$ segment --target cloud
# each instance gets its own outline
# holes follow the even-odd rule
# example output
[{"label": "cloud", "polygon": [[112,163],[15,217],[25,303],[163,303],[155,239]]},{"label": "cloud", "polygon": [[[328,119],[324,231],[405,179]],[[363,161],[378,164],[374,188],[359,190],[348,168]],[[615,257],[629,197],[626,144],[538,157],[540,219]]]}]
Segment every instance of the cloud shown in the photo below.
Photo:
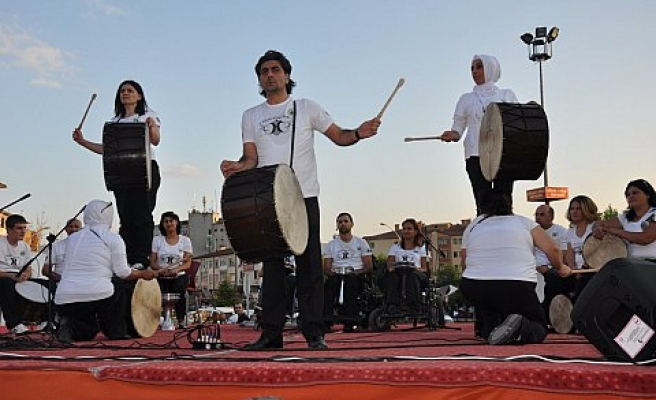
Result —
[{"label": "cloud", "polygon": [[118,7],[110,5],[106,3],[102,0],[85,0],[86,4],[98,10],[102,13],[107,16],[116,16],[125,15],[126,13],[124,10]]},{"label": "cloud", "polygon": [[175,166],[170,166],[163,169],[163,175],[172,178],[198,178],[202,176],[202,173],[196,166],[188,164],[183,164]]},{"label": "cloud", "polygon": [[35,74],[30,85],[57,88],[62,88],[62,81],[71,74],[72,70],[67,61],[71,56],[59,48],[55,47],[18,27],[0,23],[0,67],[7,68],[14,67],[30,71]]}]

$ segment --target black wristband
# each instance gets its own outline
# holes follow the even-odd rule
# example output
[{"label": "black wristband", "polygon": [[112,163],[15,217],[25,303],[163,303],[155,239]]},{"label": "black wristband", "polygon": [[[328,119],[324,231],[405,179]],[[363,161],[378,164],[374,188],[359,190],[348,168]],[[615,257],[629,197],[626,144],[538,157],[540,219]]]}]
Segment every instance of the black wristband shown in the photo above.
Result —
[{"label": "black wristband", "polygon": [[359,134],[358,129],[356,129],[355,128],[354,133],[356,140],[356,142],[360,141],[362,138]]}]

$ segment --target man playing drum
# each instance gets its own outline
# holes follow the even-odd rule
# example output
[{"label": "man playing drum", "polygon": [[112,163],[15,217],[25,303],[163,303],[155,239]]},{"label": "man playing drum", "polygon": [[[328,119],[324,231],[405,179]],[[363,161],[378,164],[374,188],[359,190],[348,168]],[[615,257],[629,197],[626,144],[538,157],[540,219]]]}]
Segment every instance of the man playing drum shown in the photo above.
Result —
[{"label": "man playing drum", "polygon": [[65,271],[60,282],[54,299],[60,318],[58,333],[60,341],[67,343],[77,340],[92,340],[100,330],[110,339],[128,339],[125,309],[122,305],[121,291],[115,289],[111,279],[113,275],[126,280],[146,279],[151,281],[158,275],[152,270],[134,270],[129,267],[124,242],[119,235],[110,231],[113,215],[112,204],[99,200],[93,200],[85,207],[84,218],[85,227],[69,238],[66,250],[65,263]]},{"label": "man playing drum", "polygon": [[324,302],[324,315],[327,325],[331,325],[333,318],[333,310],[336,303],[341,303],[343,307],[343,314],[339,316],[344,322],[343,332],[352,332],[354,325],[358,325],[359,315],[358,297],[364,283],[364,274],[372,272],[373,268],[372,253],[370,246],[365,240],[352,234],[353,221],[350,213],[342,212],[337,217],[336,221],[339,235],[328,243],[323,262],[324,272],[328,277],[325,283]]},{"label": "man playing drum", "polygon": [[26,281],[32,276],[32,270],[31,266],[27,267],[19,276],[15,276],[33,255],[28,245],[24,240],[27,229],[28,223],[24,217],[18,214],[14,214],[7,217],[5,224],[7,232],[7,236],[0,237],[0,306],[8,329],[17,334],[27,333],[28,329],[22,322],[24,308],[24,302],[20,295],[16,292],[15,285]]},{"label": "man playing drum", "polygon": [[[290,95],[295,84],[291,77],[292,66],[287,58],[279,51],[267,51],[257,62],[255,70],[261,89],[260,94],[266,98],[265,102],[246,111],[242,118],[243,154],[238,161],[224,160],[221,164],[222,172],[226,178],[234,173],[259,167],[278,164],[291,164],[298,178],[305,202],[309,229],[309,235],[307,247],[303,254],[296,256],[297,270],[297,288],[303,335],[311,349],[322,349],[327,347],[323,337],[323,277],[321,263],[321,249],[319,233],[320,214],[318,201],[319,187],[314,149],[314,131],[320,131],[338,146],[350,146],[361,140],[376,135],[381,119],[375,118],[363,123],[356,129],[343,129],[336,125],[330,115],[319,104],[307,99],[293,99]],[[258,340],[246,346],[248,350],[279,348],[283,346],[282,333],[285,321],[284,257],[264,259],[263,265],[266,282],[263,294],[263,307],[265,311],[261,325],[264,331]],[[292,136],[296,137],[292,147]]]},{"label": "man playing drum", "polygon": [[[545,284],[544,291],[544,298],[542,304],[545,311],[545,315],[548,315],[549,306],[553,298],[561,292],[559,284],[562,280],[555,269],[554,269],[545,253],[536,246],[534,251],[536,262],[536,270],[543,276]],[[535,215],[535,220],[557,244],[560,249],[563,253],[567,251],[567,244],[566,240],[567,232],[567,228],[554,223],[554,209],[548,205],[541,205],[536,208]]]}]

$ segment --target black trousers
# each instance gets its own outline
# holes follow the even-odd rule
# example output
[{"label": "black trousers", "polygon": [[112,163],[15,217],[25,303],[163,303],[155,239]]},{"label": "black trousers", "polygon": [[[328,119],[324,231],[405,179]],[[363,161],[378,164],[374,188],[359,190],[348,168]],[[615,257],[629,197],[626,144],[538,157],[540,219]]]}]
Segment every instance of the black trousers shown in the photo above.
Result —
[{"label": "black trousers", "polygon": [[73,341],[87,341],[92,340],[101,330],[108,339],[123,339],[126,335],[126,319],[124,310],[119,306],[121,293],[115,291],[111,297],[100,300],[85,302],[79,302],[60,305],[57,306],[57,311],[62,319],[67,319]]},{"label": "black trousers", "polygon": [[4,278],[0,278],[0,309],[4,317],[7,328],[11,329],[22,322],[24,309],[26,300],[25,300],[16,292],[15,287],[16,282],[10,278],[2,277]]},{"label": "black trousers", "polygon": [[544,299],[542,304],[547,320],[549,320],[549,307],[554,297],[561,294],[569,297],[573,304],[575,303],[577,298],[592,278],[594,274],[586,274],[572,275],[566,278],[560,277],[557,273],[555,269],[549,269],[543,276],[545,281],[544,294]]},{"label": "black trousers", "polygon": [[477,215],[481,215],[481,200],[494,188],[502,193],[507,194],[512,202],[512,193],[514,184],[513,180],[498,179],[493,182],[490,182],[485,179],[480,166],[480,157],[477,156],[466,159],[466,170],[470,180],[477,209]]},{"label": "black trousers", "polygon": [[127,260],[130,265],[140,263],[144,266],[149,266],[149,257],[151,253],[154,224],[152,213],[155,207],[157,194],[161,180],[158,164],[155,160],[151,160],[151,190],[131,188],[127,189],[114,190],[115,200],[120,222],[119,234],[123,239],[126,245]]},{"label": "black trousers", "polygon": [[[320,237],[320,215],[318,199],[315,197],[305,199],[309,228],[309,235],[307,248],[303,254],[295,257],[297,292],[300,316],[302,323],[302,332],[305,338],[309,340],[323,335],[323,278]],[[263,312],[261,326],[263,330],[263,336],[271,337],[281,334],[284,327],[287,305],[285,289],[285,280],[286,274],[283,257],[263,260],[264,278],[262,293],[262,304]]]},{"label": "black trousers", "polygon": [[418,305],[421,301],[421,290],[424,281],[427,281],[426,275],[422,272],[413,268],[398,268],[393,272],[388,274],[386,280],[387,287],[385,295],[387,303],[398,306],[403,303],[411,307]]},{"label": "black trousers", "polygon": [[522,324],[519,344],[534,343],[541,343],[546,336],[547,331],[546,320],[535,290],[536,283],[526,281],[510,280],[477,280],[466,278],[462,278],[460,286],[463,296],[468,299],[481,314],[481,337],[487,338],[493,329],[503,322],[509,314],[519,314],[525,317]]},{"label": "black trousers", "polygon": [[355,324],[359,322],[359,315],[360,309],[358,301],[358,297],[362,290],[364,282],[364,274],[356,273],[351,274],[341,275],[336,274],[329,276],[325,283],[324,290],[324,317],[328,323],[332,322],[333,312],[336,305],[339,305],[339,299],[342,286],[342,280],[344,281],[343,304],[343,312],[339,315],[341,320],[352,322]]},{"label": "black trousers", "polygon": [[186,274],[170,278],[164,278],[160,277],[157,279],[162,293],[176,293],[180,295],[180,299],[175,303],[174,308],[178,322],[178,325],[182,325],[186,316],[187,301],[185,296],[189,278],[187,274]]}]

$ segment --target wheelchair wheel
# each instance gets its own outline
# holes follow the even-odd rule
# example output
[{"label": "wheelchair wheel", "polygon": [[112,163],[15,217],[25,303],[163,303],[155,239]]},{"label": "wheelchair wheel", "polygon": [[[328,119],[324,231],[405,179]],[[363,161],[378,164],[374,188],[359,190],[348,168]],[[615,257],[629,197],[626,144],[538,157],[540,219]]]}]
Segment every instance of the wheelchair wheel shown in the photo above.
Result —
[{"label": "wheelchair wheel", "polygon": [[391,326],[391,321],[384,317],[384,308],[377,308],[372,311],[369,316],[369,328],[373,331],[379,332],[386,331],[390,330]]}]

